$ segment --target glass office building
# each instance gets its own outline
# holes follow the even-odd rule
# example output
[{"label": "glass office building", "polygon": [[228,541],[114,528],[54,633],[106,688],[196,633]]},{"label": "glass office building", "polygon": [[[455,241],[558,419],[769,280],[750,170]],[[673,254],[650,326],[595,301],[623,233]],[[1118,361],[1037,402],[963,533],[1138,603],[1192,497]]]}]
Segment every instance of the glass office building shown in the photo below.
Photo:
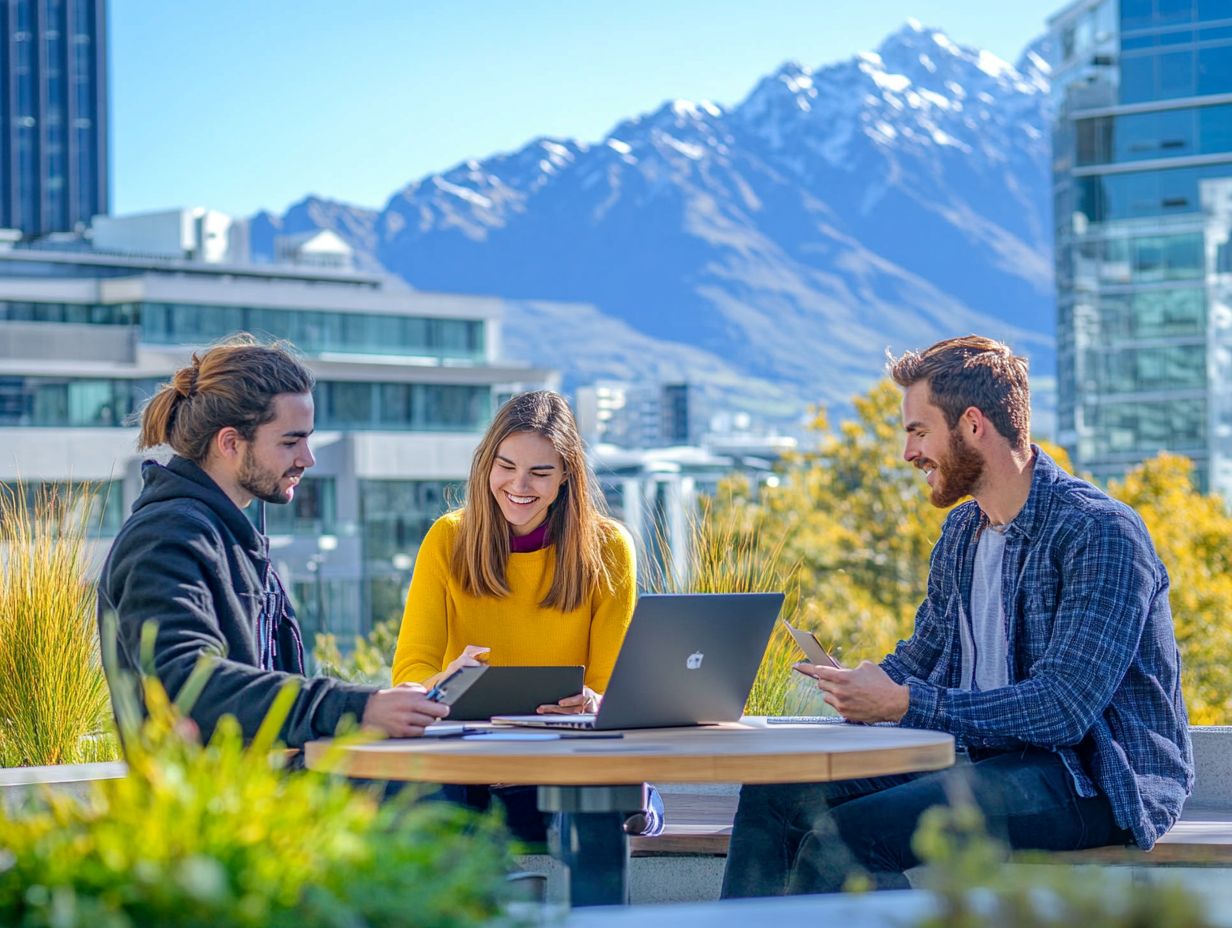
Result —
[{"label": "glass office building", "polygon": [[1058,299],[1059,435],[1079,468],[1102,480],[1123,475],[1130,467],[1166,449],[1192,458],[1199,487],[1231,495],[1232,418],[1228,417],[1229,324],[1227,299],[1228,179],[1232,177],[1232,0],[1079,0],[1050,19],[1054,59],[1053,167]]},{"label": "glass office building", "polygon": [[92,217],[109,210],[105,0],[5,0],[0,5],[0,228],[17,229],[27,238],[88,227]]},{"label": "glass office building", "polygon": [[136,257],[102,252],[79,243],[75,251],[36,245],[0,249],[0,479],[0,492],[87,494],[93,504],[90,526],[100,556],[141,488],[134,413],[197,349],[239,330],[292,341],[316,374],[314,453],[317,459],[289,506],[267,506],[267,528],[275,561],[294,599],[311,643],[313,632],[333,631],[345,644],[379,620],[398,615],[420,540],[433,520],[459,498],[474,448],[501,398],[521,389],[555,385],[552,372],[500,360],[498,335],[504,302],[494,298],[418,292],[380,275],[285,265],[214,264],[192,259]]}]

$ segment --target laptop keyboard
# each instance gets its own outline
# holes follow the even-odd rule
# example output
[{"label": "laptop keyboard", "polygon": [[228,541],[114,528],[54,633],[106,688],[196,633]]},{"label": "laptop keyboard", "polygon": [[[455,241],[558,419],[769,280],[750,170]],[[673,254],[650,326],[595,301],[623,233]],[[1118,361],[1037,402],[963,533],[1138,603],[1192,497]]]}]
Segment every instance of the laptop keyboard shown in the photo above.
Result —
[{"label": "laptop keyboard", "polygon": [[837,716],[767,716],[765,722],[769,725],[806,724],[844,724],[844,719]]}]

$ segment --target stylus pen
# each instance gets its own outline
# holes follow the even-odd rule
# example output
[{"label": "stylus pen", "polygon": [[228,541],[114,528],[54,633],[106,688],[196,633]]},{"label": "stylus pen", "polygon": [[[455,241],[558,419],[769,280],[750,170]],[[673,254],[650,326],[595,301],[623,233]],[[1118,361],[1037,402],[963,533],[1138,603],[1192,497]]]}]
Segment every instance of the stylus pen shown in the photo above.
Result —
[{"label": "stylus pen", "polygon": [[[556,731],[551,731],[540,728],[515,729],[504,727],[497,729],[483,729],[465,730],[464,735],[471,736],[522,734],[527,735],[550,735],[557,739],[618,739],[623,738],[623,734],[618,732],[599,732],[595,733],[570,731],[566,732]],[[455,737],[454,733],[437,737]]]},{"label": "stylus pen", "polygon": [[421,737],[431,740],[439,740],[453,738],[459,738],[472,735],[486,733],[485,730],[473,728],[464,728],[440,733],[431,733],[427,732]]},{"label": "stylus pen", "polygon": [[618,739],[623,738],[623,734],[618,732],[609,733],[607,732],[561,732],[558,736],[562,739]]}]

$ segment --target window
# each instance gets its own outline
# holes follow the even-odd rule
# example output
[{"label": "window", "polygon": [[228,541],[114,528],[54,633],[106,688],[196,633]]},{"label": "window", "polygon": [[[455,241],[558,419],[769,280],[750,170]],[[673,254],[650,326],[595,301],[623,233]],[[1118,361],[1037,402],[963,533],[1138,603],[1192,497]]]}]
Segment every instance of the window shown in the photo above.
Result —
[{"label": "window", "polygon": [[1194,0],[1155,0],[1155,22],[1159,25],[1168,25],[1184,23],[1192,21],[1194,16]]},{"label": "window", "polygon": [[117,427],[127,425],[127,421],[156,388],[158,380],[112,380],[81,378],[0,377],[0,426],[51,427]]},{"label": "window", "polygon": [[124,520],[121,481],[0,483],[0,497],[11,503],[20,492],[27,512],[46,512],[57,520],[66,518],[78,523],[85,519],[87,532],[91,537],[112,537],[117,534]]},{"label": "window", "polygon": [[0,321],[110,325],[132,325],[135,321],[135,307],[131,304],[68,304],[44,302],[10,301],[0,300]]},{"label": "window", "polygon": [[307,580],[292,579],[288,586],[288,592],[303,632],[305,650],[310,652],[314,646],[316,635],[320,633],[332,633],[347,641],[369,629],[360,627],[358,612],[355,607],[358,583],[354,580],[315,577]]},{"label": "window", "polygon": [[1203,336],[1206,328],[1206,303],[1204,290],[1197,288],[1169,288],[1147,290],[1127,295],[1105,297],[1100,307],[1101,329],[1108,338],[1151,338],[1181,336]]},{"label": "window", "polygon": [[359,485],[364,570],[366,585],[368,614],[371,623],[402,615],[414,557],[427,531],[438,517],[461,502],[465,489],[461,482],[434,480],[362,480]]},{"label": "window", "polygon": [[1173,52],[1159,55],[1157,59],[1157,86],[1156,97],[1162,99],[1191,96],[1195,90],[1195,56],[1193,50],[1187,48],[1185,51]]},{"label": "window", "polygon": [[1199,277],[1204,275],[1203,237],[1200,232],[1181,235],[1144,237],[1131,240],[1133,254],[1132,279],[1136,281],[1155,281]]},{"label": "window", "polygon": [[1224,93],[1232,91],[1232,43],[1216,46],[1199,48],[1197,54],[1196,81],[1196,92],[1201,95]]},{"label": "window", "polygon": [[485,386],[333,382],[319,382],[316,389],[317,429],[367,429],[471,432],[480,430],[491,416],[491,389]]},{"label": "window", "polygon": [[[266,505],[266,534],[271,535],[296,535],[309,536],[336,533],[336,486],[334,477],[314,477],[304,476],[296,489],[292,501],[285,505]],[[249,515],[256,525],[257,509],[254,505],[249,511]]]},{"label": "window", "polygon": [[1175,451],[1201,450],[1205,444],[1206,404],[1201,399],[1179,399],[1166,401],[1094,404],[1084,409],[1085,419],[1092,428],[1093,435],[1084,451],[1084,457],[1094,457],[1120,453],[1152,455],[1164,450]]},{"label": "window", "polygon": [[1200,22],[1228,19],[1230,15],[1226,0],[1196,0],[1196,19]]},{"label": "window", "polygon": [[452,430],[460,427],[477,429],[490,415],[490,390],[482,387],[464,387],[440,385],[416,385],[416,390],[423,400],[416,403],[415,425],[428,430]]},{"label": "window", "polygon": [[380,419],[382,426],[394,429],[407,429],[412,427],[414,421],[413,400],[414,392],[411,384],[383,384],[379,387],[380,393]]},{"label": "window", "polygon": [[1199,184],[1202,180],[1232,176],[1232,165],[1217,164],[1196,167],[1083,177],[1077,179],[1077,209],[1092,223],[1118,219],[1190,213],[1200,210]]},{"label": "window", "polygon": [[370,428],[377,424],[374,412],[374,384],[334,382],[322,384],[319,392],[323,398],[322,406],[324,423],[334,428]]},{"label": "window", "polygon": [[68,384],[67,389],[68,419],[70,425],[81,426],[112,426],[118,424],[118,419],[127,413],[128,409],[117,409],[117,402],[123,403],[117,395],[116,385],[109,381],[81,381]]},{"label": "window", "polygon": [[374,569],[388,569],[395,566],[395,559],[399,555],[410,557],[414,555],[433,522],[461,499],[464,490],[461,482],[432,480],[362,480],[359,487],[361,521],[364,544],[364,561]]},{"label": "window", "polygon": [[1121,31],[1127,31],[1140,28],[1150,27],[1153,23],[1154,17],[1153,0],[1120,0]]},{"label": "window", "polygon": [[1120,65],[1120,102],[1125,104],[1149,101],[1155,98],[1155,56],[1123,56]]},{"label": "window", "polygon": [[391,314],[336,312],[229,306],[149,303],[142,306],[142,340],[152,344],[193,344],[214,341],[236,331],[249,331],[265,337],[290,340],[300,351],[312,356],[327,353],[421,357],[478,361],[484,360],[483,320],[426,318]]}]

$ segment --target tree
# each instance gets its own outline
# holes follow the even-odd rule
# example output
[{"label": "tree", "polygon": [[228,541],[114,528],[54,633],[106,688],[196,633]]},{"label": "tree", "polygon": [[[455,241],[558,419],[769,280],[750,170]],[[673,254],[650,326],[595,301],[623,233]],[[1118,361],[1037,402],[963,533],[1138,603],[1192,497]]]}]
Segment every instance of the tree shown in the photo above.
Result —
[{"label": "tree", "polygon": [[[816,633],[846,663],[880,658],[912,630],[915,611],[925,594],[929,556],[947,512],[932,507],[920,473],[901,460],[900,392],[887,380],[854,401],[855,417],[832,430],[823,411],[817,414],[812,428],[821,435],[816,449],[784,460],[776,484],[754,493],[744,479],[724,482],[707,518],[747,526],[748,539],[793,568],[800,596],[796,619]],[[1218,724],[1229,718],[1232,701],[1232,579],[1232,520],[1221,498],[1194,491],[1190,464],[1185,458],[1163,455],[1136,468],[1108,491],[1140,512],[1172,577],[1171,601],[1184,668],[1183,682],[1192,722]],[[1045,444],[1045,450],[1066,470],[1072,469],[1064,450]]]},{"label": "tree", "polygon": [[811,427],[821,435],[817,450],[792,456],[783,462],[778,485],[763,488],[755,500],[743,481],[725,483],[714,506],[720,519],[732,506],[744,509],[765,543],[781,543],[783,561],[796,564],[803,603],[799,620],[814,630],[841,660],[845,653],[850,661],[883,655],[908,631],[925,588],[929,552],[939,535],[944,514],[930,505],[920,475],[901,460],[898,390],[888,380],[854,401],[857,417],[832,430],[824,412],[818,412]]},{"label": "tree", "polygon": [[1182,681],[1192,724],[1224,724],[1232,714],[1232,668],[1227,657],[1232,653],[1232,519],[1222,498],[1198,493],[1193,489],[1191,460],[1176,455],[1162,454],[1132,470],[1123,481],[1112,481],[1108,491],[1134,508],[1143,518],[1172,580],[1170,598],[1182,664]]}]

